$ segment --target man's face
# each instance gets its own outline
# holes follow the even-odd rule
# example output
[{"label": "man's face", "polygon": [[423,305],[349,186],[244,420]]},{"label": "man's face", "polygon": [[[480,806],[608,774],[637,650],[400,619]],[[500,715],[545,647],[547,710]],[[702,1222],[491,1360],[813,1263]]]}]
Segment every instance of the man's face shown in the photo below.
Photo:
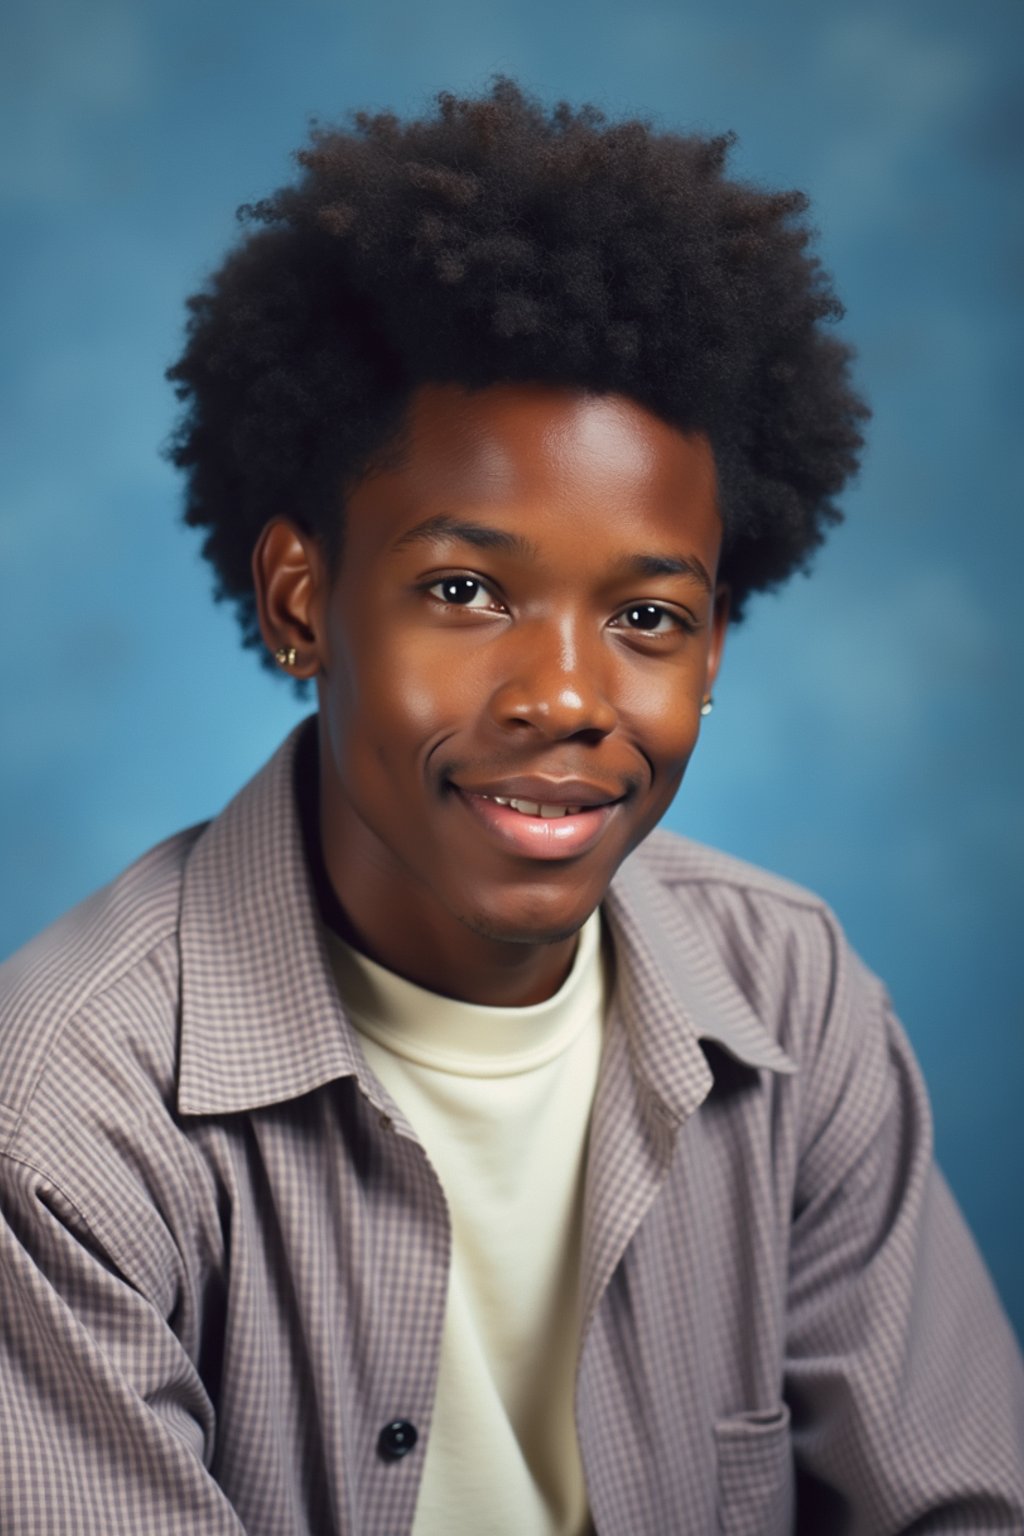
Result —
[{"label": "man's face", "polygon": [[357,932],[379,926],[386,911],[394,930],[416,926],[440,945],[472,935],[517,943],[553,943],[575,931],[599,903],[618,865],[657,823],[674,795],[698,735],[700,705],[716,672],[726,617],[725,596],[714,588],[721,538],[712,455],[704,437],[683,435],[627,399],[537,386],[499,386],[470,394],[452,386],[423,386],[414,398],[402,462],[362,481],[348,499],[344,553],[332,579],[321,572],[312,606],[320,707],[322,838],[333,885]]}]

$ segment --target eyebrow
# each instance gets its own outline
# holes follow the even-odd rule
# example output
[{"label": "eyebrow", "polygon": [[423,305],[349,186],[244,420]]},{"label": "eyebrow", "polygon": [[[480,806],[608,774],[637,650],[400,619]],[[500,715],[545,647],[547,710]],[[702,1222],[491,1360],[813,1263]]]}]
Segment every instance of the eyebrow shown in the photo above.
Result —
[{"label": "eyebrow", "polygon": [[400,537],[392,547],[397,551],[419,542],[434,543],[453,538],[484,550],[499,550],[505,553],[517,555],[525,559],[536,558],[538,554],[537,546],[521,534],[467,521],[442,513],[433,516],[416,525]]},{"label": "eyebrow", "polygon": [[[536,559],[539,554],[536,544],[521,534],[457,518],[445,513],[439,513],[428,518],[403,534],[392,547],[396,552],[417,543],[438,543],[448,539],[455,539],[485,550],[496,550],[525,559]],[[625,557],[615,568],[616,575],[652,578],[664,576],[681,576],[694,582],[709,593],[713,592],[713,582],[702,562],[694,555],[637,554]]]},{"label": "eyebrow", "polygon": [[709,593],[713,592],[713,582],[702,562],[695,556],[678,555],[672,556],[649,554],[638,554],[626,558],[618,569],[622,570],[623,574],[641,577],[682,576],[695,582]]}]

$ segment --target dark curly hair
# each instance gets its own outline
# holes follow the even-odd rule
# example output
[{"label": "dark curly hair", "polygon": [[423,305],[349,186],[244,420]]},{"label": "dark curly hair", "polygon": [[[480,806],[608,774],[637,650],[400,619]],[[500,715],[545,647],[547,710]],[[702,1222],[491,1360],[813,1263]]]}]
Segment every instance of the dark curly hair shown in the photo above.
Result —
[{"label": "dark curly hair", "polygon": [[850,348],[823,328],[843,314],[801,219],[808,202],[800,192],[766,192],[723,175],[733,136],[704,137],[658,132],[642,120],[611,123],[594,106],[546,108],[501,76],[479,99],[439,94],[435,114],[416,120],[356,112],[346,130],[314,127],[297,182],[238,212],[252,228],[202,290],[191,298],[186,350],[168,374],[186,407],[167,454],[187,475],[186,523],[207,529],[203,550],[217,572],[217,597],[236,601],[246,644],[259,643],[250,567],[251,550],[265,521],[284,511],[321,540],[333,560],[341,549],[345,493],[400,437],[409,395],[420,384],[552,383],[626,395],[679,429],[705,431],[714,450],[725,531],[721,577],[732,585],[732,617],[740,618],[749,592],[773,587],[806,563],[840,513],[833,500],[855,468],[867,410],[849,383]]}]

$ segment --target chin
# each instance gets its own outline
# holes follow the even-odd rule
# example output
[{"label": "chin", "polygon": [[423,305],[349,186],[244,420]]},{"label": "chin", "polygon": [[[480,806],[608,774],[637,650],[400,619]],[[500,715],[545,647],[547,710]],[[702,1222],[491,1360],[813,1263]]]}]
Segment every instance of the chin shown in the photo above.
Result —
[{"label": "chin", "polygon": [[564,893],[546,900],[541,895],[520,893],[514,901],[495,903],[494,907],[461,912],[459,916],[464,925],[478,936],[503,943],[554,944],[564,941],[577,933],[599,904],[599,899],[567,902]]}]

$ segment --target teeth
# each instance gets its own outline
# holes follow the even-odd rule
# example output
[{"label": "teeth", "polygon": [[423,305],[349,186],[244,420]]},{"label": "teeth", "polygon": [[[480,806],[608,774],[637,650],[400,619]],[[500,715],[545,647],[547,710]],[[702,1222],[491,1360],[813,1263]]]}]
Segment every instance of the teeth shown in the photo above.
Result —
[{"label": "teeth", "polygon": [[509,807],[520,813],[536,817],[549,818],[559,818],[580,813],[581,808],[535,802],[523,799],[508,798],[495,795],[496,796],[482,796],[500,805]]}]

